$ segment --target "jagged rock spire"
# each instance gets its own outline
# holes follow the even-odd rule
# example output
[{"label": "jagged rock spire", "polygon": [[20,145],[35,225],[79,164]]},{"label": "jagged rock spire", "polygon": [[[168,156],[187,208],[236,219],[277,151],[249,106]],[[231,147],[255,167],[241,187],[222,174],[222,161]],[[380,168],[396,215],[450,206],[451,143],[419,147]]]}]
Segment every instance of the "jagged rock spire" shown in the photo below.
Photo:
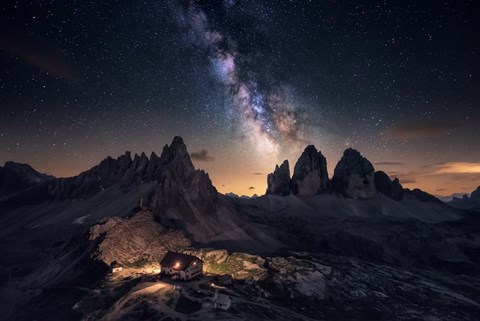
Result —
[{"label": "jagged rock spire", "polygon": [[374,178],[374,168],[372,164],[356,150],[349,148],[344,152],[342,157],[336,166],[334,172],[332,183],[336,191],[342,195],[348,197],[365,199],[373,197],[376,193]]},{"label": "jagged rock spire", "polygon": [[184,177],[191,173],[195,170],[194,166],[192,162],[186,146],[184,143],[182,138],[176,135],[170,145],[165,145],[163,149],[162,154],[160,158],[162,167],[168,168],[172,171],[179,177]]},{"label": "jagged rock spire", "polygon": [[290,195],[291,191],[291,182],[290,175],[289,164],[288,160],[284,160],[284,162],[280,166],[276,165],[275,171],[267,176],[267,181],[268,187],[266,193],[267,194],[279,195],[283,196]]},{"label": "jagged rock spire", "polygon": [[307,146],[295,165],[294,171],[291,184],[292,188],[292,193],[295,195],[301,195],[305,196],[318,194],[328,192],[329,183],[326,158],[322,154],[321,152],[316,149],[314,145]]}]

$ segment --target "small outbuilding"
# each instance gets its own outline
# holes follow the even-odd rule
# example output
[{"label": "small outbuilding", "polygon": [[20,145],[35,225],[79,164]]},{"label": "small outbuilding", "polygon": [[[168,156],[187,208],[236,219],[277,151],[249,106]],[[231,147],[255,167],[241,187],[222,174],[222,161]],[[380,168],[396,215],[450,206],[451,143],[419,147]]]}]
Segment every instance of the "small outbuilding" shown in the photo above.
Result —
[{"label": "small outbuilding", "polygon": [[161,273],[167,275],[183,280],[189,280],[202,275],[203,273],[203,261],[197,257],[181,253],[174,252],[168,251],[160,262],[161,269]]},{"label": "small outbuilding", "polygon": [[113,261],[110,265],[112,273],[117,273],[122,271],[123,270],[123,266],[116,261]]},{"label": "small outbuilding", "polygon": [[218,294],[216,299],[214,302],[214,308],[217,309],[226,310],[230,309],[232,303],[231,299],[228,295],[222,294]]},{"label": "small outbuilding", "polygon": [[232,300],[229,295],[224,294],[220,294],[219,295],[218,290],[215,290],[214,296],[212,297],[205,298],[203,302],[202,303],[202,307],[205,308],[210,308],[224,310],[229,310],[232,305]]}]

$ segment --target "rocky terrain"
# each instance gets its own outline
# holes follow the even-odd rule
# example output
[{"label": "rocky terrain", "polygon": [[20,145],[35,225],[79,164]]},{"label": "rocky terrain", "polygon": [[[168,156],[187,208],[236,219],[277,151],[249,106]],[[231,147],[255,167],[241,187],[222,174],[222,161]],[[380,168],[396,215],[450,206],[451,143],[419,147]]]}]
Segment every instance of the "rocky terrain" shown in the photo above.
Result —
[{"label": "rocky terrain", "polygon": [[[95,291],[88,294],[75,304],[75,311],[81,312],[84,320],[172,320],[241,320],[245,319],[262,320],[457,320],[473,320],[479,317],[479,303],[472,299],[478,296],[478,279],[462,275],[452,284],[450,280],[431,273],[419,270],[408,271],[351,258],[339,256],[298,253],[280,257],[263,257],[239,253],[229,254],[223,251],[201,250],[202,257],[206,259],[206,271],[212,273],[198,280],[185,283],[168,279],[160,280],[153,274],[146,273],[140,278],[112,278],[104,283]],[[216,311],[201,304],[205,299],[215,295],[215,291],[228,295],[234,301],[230,311]],[[234,276],[233,285],[226,287],[218,287],[212,284],[213,274],[227,272]],[[107,303],[114,300],[114,306]]]},{"label": "rocky terrain", "polygon": [[[253,199],[219,194],[207,174],[193,166],[186,146],[180,137],[175,137],[170,145],[164,147],[160,157],[154,153],[150,156],[125,154],[115,159],[109,157],[93,168],[74,177],[58,179],[40,174],[25,165],[6,165],[0,171],[1,177],[24,177],[1,180],[0,209],[0,319],[31,320],[236,320],[472,320],[480,318],[480,217],[473,211],[453,208],[421,190],[405,190],[398,180],[391,180],[384,172],[376,172],[372,164],[356,150],[347,149],[329,179],[325,157],[312,145],[308,146],[298,160],[291,176],[288,162],[284,162],[267,177],[267,194]],[[159,278],[159,261],[168,250],[194,254],[204,261],[205,276],[193,282],[183,282]],[[229,311],[219,312],[204,304],[216,291],[231,296],[233,304]],[[220,288],[212,284],[215,276],[224,274],[233,276],[233,286]],[[109,265],[115,261],[123,265],[122,273],[109,274]],[[478,192],[469,197],[475,200]]]}]

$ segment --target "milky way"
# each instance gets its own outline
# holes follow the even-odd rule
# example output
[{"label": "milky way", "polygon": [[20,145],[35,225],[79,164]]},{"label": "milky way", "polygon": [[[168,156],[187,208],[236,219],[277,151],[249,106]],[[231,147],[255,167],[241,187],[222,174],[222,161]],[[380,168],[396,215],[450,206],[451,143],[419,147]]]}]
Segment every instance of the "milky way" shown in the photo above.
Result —
[{"label": "milky way", "polygon": [[[200,49],[204,50],[210,63],[212,73],[225,88],[231,100],[231,114],[233,114],[238,126],[236,128],[239,135],[257,147],[258,151],[276,154],[285,143],[296,144],[305,144],[306,140],[303,137],[304,122],[300,122],[298,116],[300,112],[282,91],[284,85],[271,78],[267,89],[261,89],[256,77],[242,71],[240,62],[245,61],[256,55],[252,52],[247,56],[238,52],[236,42],[227,34],[222,33],[210,27],[207,15],[201,10],[199,6],[192,2],[184,10],[179,9],[178,20],[188,33],[189,40]],[[224,6],[227,10],[234,2],[228,1]]]}]

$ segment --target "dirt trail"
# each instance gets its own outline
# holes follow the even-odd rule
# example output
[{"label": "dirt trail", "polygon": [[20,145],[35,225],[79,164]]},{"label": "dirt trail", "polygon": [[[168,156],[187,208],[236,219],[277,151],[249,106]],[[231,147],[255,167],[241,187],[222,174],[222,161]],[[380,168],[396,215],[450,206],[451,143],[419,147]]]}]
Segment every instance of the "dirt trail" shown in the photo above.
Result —
[{"label": "dirt trail", "polygon": [[[145,282],[147,283],[142,283],[134,288],[131,292],[127,293],[126,295],[116,302],[113,311],[108,314],[105,319],[113,321],[118,319],[120,314],[124,313],[123,307],[130,301],[134,299],[139,296],[142,296],[156,294],[160,297],[160,296],[164,296],[167,292],[172,291],[174,287],[172,285],[162,282]],[[162,300],[158,300],[159,305]]]}]

